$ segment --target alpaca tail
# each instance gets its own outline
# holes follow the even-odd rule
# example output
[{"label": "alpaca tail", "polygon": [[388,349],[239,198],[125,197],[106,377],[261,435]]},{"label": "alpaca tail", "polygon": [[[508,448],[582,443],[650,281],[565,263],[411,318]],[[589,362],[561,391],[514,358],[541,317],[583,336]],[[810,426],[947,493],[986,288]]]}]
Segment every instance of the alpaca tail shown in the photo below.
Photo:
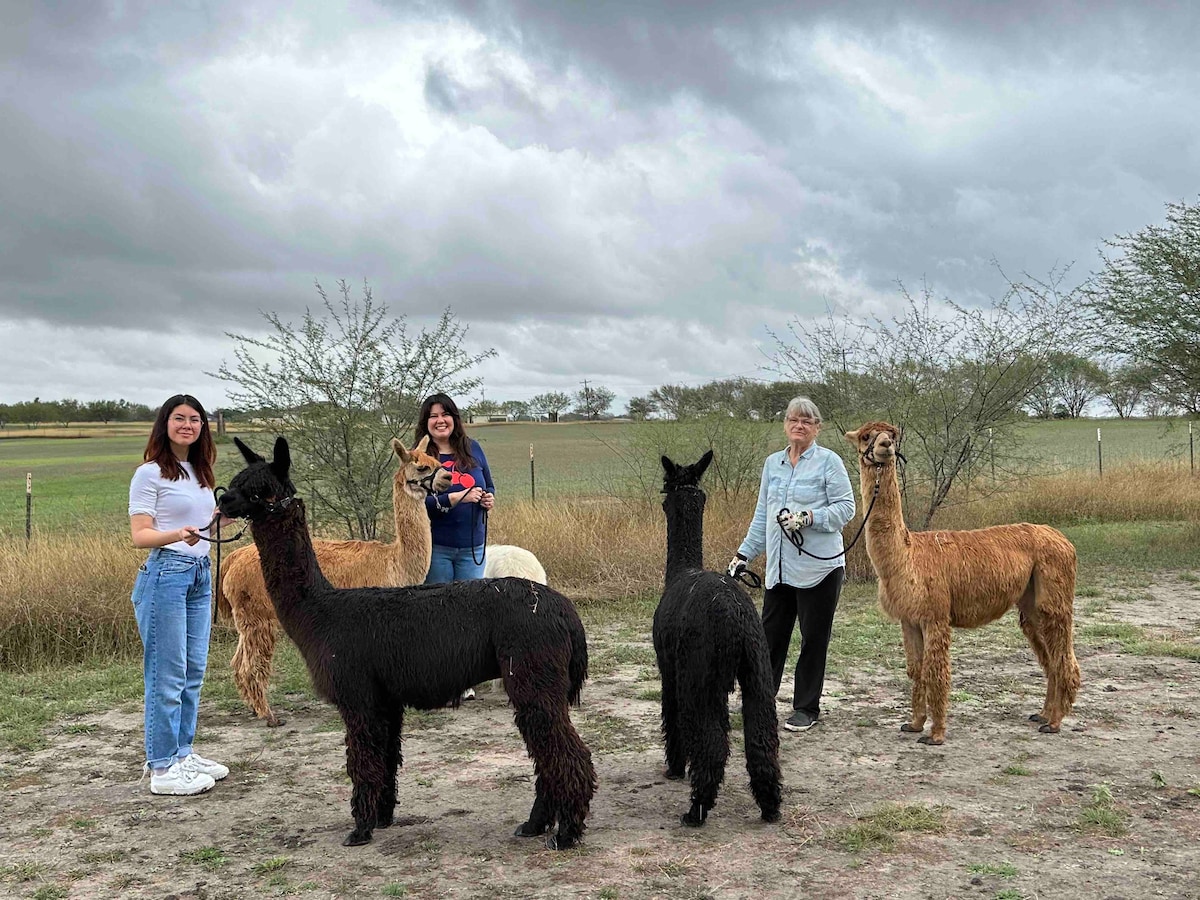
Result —
[{"label": "alpaca tail", "polygon": [[568,694],[568,700],[571,705],[579,705],[583,685],[588,673],[588,650],[585,630],[576,611],[571,606],[568,621],[571,654],[568,664],[569,685]]},{"label": "alpaca tail", "polygon": [[750,788],[765,821],[778,820],[782,799],[778,730],[773,676],[761,621],[751,606],[751,617],[741,622],[742,644],[737,676],[741,691],[744,740],[747,770],[750,776]]}]

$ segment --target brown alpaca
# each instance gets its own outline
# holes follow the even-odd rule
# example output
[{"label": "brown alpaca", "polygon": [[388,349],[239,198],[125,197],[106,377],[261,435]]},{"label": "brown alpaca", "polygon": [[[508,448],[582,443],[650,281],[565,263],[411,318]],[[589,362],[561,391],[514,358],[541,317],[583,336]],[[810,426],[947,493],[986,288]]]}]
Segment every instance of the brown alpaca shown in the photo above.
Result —
[{"label": "brown alpaca", "polygon": [[930,735],[919,738],[920,743],[939,745],[944,743],[950,684],[951,627],[978,627],[996,620],[1016,605],[1021,626],[1047,678],[1047,693],[1041,712],[1030,716],[1042,732],[1058,734],[1063,717],[1069,713],[1080,685],[1080,670],[1073,651],[1073,607],[1076,558],[1074,547],[1062,533],[1048,526],[1024,523],[964,531],[909,532],[903,521],[895,465],[899,431],[888,423],[874,422],[844,435],[859,452],[862,497],[865,509],[878,489],[866,526],[866,549],[879,579],[878,598],[884,613],[901,623],[909,677],[912,682],[912,719],[900,727],[903,732],[922,733],[927,717],[932,721]]},{"label": "brown alpaca", "polygon": [[[393,495],[395,534],[394,542],[313,540],[314,547],[322,572],[338,588],[407,586],[423,583],[430,565],[432,541],[429,518],[423,502],[427,492],[421,480],[430,480],[432,492],[444,491],[450,486],[451,476],[427,450],[428,436],[410,451],[394,438],[391,446],[401,462],[394,476]],[[218,610],[223,616],[231,613],[240,639],[231,663],[238,690],[246,704],[271,727],[284,723],[268,705],[267,691],[279,626],[276,613],[264,581],[257,547],[249,544],[229,555],[217,587]]]}]

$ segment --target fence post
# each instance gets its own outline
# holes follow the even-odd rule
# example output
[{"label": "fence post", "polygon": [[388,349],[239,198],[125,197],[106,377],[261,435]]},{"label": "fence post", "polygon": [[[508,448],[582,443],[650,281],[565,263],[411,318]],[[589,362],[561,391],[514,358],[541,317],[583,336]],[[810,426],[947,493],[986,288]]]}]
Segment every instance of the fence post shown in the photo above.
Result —
[{"label": "fence post", "polygon": [[1190,468],[1191,474],[1195,475],[1194,443],[1193,430],[1193,423],[1189,420],[1189,446]]},{"label": "fence post", "polygon": [[994,484],[995,481],[995,460],[993,434],[993,428],[989,426],[989,447],[990,459],[991,479]]},{"label": "fence post", "polygon": [[534,446],[532,442],[529,447],[530,470],[531,502],[536,504],[536,486],[534,452]]},{"label": "fence post", "polygon": [[31,539],[32,494],[32,473],[28,471],[26,481],[26,537],[28,546]]},{"label": "fence post", "polygon": [[1098,457],[1099,477],[1102,478],[1103,472],[1102,449],[1101,446],[1101,431],[1100,427],[1097,427],[1097,447]]}]

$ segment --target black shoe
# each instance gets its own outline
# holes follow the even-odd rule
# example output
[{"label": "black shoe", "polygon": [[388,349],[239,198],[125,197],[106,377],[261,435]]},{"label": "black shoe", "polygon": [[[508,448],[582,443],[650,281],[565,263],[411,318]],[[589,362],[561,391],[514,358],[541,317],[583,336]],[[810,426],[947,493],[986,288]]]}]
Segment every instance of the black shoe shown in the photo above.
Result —
[{"label": "black shoe", "polygon": [[818,721],[803,710],[795,710],[791,716],[783,723],[786,730],[799,732],[810,730]]}]

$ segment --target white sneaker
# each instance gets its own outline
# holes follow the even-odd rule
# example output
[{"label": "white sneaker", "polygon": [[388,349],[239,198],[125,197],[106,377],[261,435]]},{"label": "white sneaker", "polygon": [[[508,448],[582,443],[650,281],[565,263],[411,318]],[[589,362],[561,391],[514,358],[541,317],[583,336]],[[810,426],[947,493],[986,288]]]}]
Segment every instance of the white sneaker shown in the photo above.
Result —
[{"label": "white sneaker", "polygon": [[151,793],[159,795],[193,795],[205,792],[213,788],[216,781],[208,775],[186,768],[177,760],[161,774],[151,771],[150,786]]},{"label": "white sneaker", "polygon": [[200,756],[193,752],[181,761],[181,765],[190,771],[203,774],[218,782],[228,776],[230,770],[224,765]]},{"label": "white sneaker", "polygon": [[472,700],[476,698],[476,695],[473,687],[472,687],[465,690],[461,695],[461,700]]}]

